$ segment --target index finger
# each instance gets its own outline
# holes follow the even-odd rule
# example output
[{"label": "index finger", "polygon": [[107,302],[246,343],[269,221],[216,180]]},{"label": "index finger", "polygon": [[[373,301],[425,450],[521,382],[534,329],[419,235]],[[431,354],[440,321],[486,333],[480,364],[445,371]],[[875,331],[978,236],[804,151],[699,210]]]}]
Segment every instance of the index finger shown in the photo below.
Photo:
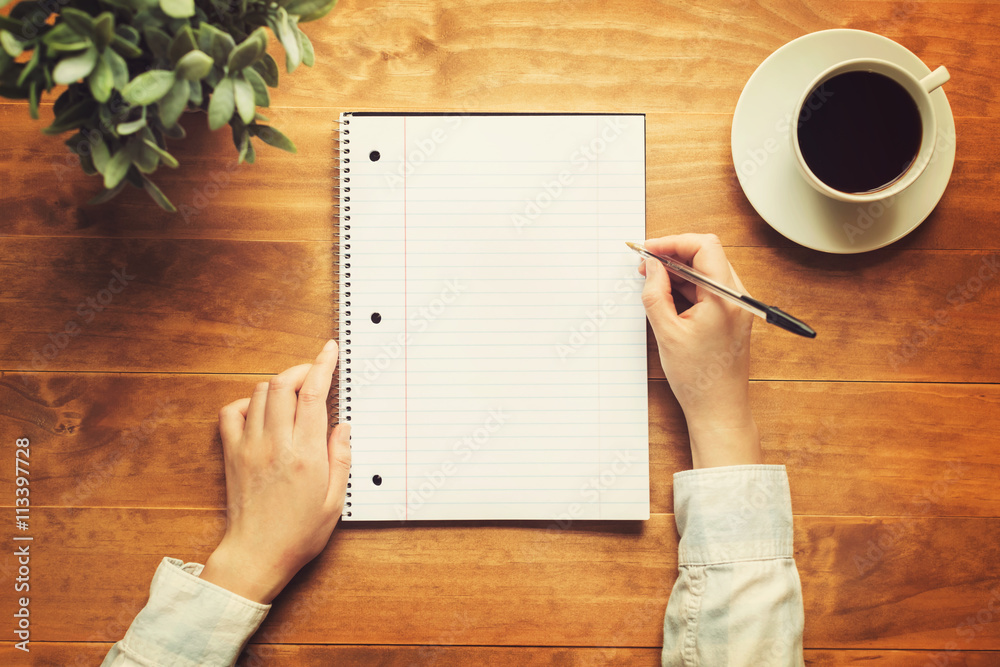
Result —
[{"label": "index finger", "polygon": [[326,343],[308,372],[299,390],[296,408],[294,431],[307,439],[325,446],[327,436],[328,418],[326,403],[332,383],[332,376],[338,361],[339,349],[335,341],[331,340]]},{"label": "index finger", "polygon": [[687,234],[678,235],[646,240],[644,244],[649,251],[655,254],[668,255],[725,285],[736,288],[733,273],[720,240],[715,234]]}]

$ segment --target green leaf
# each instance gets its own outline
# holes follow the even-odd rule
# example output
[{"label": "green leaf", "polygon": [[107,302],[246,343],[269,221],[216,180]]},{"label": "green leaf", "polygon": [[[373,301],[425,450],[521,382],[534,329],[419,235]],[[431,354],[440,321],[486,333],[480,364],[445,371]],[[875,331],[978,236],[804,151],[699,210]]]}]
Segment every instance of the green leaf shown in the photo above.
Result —
[{"label": "green leaf", "polygon": [[172,204],[153,182],[144,176],[142,177],[143,187],[146,191],[160,207],[169,212],[172,213],[176,212],[176,208]]},{"label": "green leaf", "polygon": [[114,75],[112,70],[106,59],[102,57],[99,58],[93,71],[87,79],[92,94],[97,101],[103,103],[108,101],[114,88]]},{"label": "green leaf", "polygon": [[171,39],[169,35],[163,31],[151,25],[146,25],[143,29],[143,34],[150,49],[155,57],[162,60],[168,60],[169,56],[169,50]]},{"label": "green leaf", "polygon": [[126,102],[134,106],[144,106],[154,103],[168,93],[175,81],[175,73],[168,70],[151,70],[138,75],[127,84],[122,91],[122,95]]},{"label": "green leaf", "polygon": [[16,83],[19,87],[23,86],[31,74],[39,65],[41,58],[41,50],[35,49],[30,60],[23,69]]},{"label": "green leaf", "polygon": [[67,23],[72,30],[81,36],[93,39],[95,35],[94,28],[94,21],[91,15],[83,11],[70,7],[65,7],[59,13],[61,20]]},{"label": "green leaf", "polygon": [[111,47],[121,55],[128,58],[135,58],[142,55],[143,51],[135,45],[123,38],[120,34],[116,34],[112,40]]},{"label": "green leaf", "polygon": [[67,85],[88,76],[95,67],[98,53],[96,48],[92,46],[78,55],[62,59],[56,66],[53,72],[53,76],[55,83],[62,85]]},{"label": "green leaf", "polygon": [[265,53],[259,61],[253,65],[253,69],[258,72],[269,87],[278,87],[279,73],[277,64],[269,54]]},{"label": "green leaf", "polygon": [[157,168],[159,163],[159,154],[151,150],[140,137],[137,136],[130,139],[127,147],[132,163],[138,170],[144,174],[154,173]]},{"label": "green leaf", "polygon": [[[0,29],[7,30],[15,34],[20,34],[23,28],[23,24],[21,21],[13,19],[7,16],[0,15]],[[3,7],[3,0],[0,0],[0,7]]]},{"label": "green leaf", "polygon": [[114,89],[120,91],[129,83],[129,74],[127,64],[120,54],[112,49],[108,49],[102,54],[102,59],[105,60],[112,73],[113,85]]},{"label": "green leaf", "polygon": [[125,179],[131,184],[137,188],[142,188],[143,186],[142,180],[143,176],[134,166],[131,166],[126,173]]},{"label": "green leaf", "polygon": [[171,42],[168,52],[169,58],[172,64],[176,64],[183,55],[197,48],[197,44],[192,30],[189,24],[185,24],[176,34]]},{"label": "green leaf", "polygon": [[200,81],[189,81],[190,91],[189,102],[196,107],[201,107],[203,102],[203,88]]},{"label": "green leaf", "polygon": [[313,46],[307,35],[296,25],[295,28],[297,35],[302,56],[302,63],[308,67],[312,67],[315,59]]},{"label": "green leaf", "polygon": [[168,167],[173,168],[177,168],[179,165],[178,161],[169,153],[154,142],[147,139],[143,140],[147,148],[152,150],[158,154],[161,161]]},{"label": "green leaf", "polygon": [[91,156],[94,164],[97,171],[103,175],[110,159],[110,152],[102,137],[98,137],[95,143],[92,144],[91,151]]},{"label": "green leaf", "polygon": [[257,136],[266,143],[277,148],[293,153],[297,153],[297,150],[293,142],[286,136],[278,130],[270,126],[253,125],[249,128],[252,135]]},{"label": "green leaf", "polygon": [[103,12],[94,20],[94,41],[99,51],[103,53],[114,38],[114,17],[112,13],[108,12]]},{"label": "green leaf", "polygon": [[255,119],[256,121],[265,122],[269,122],[269,118],[258,112],[259,113],[255,113]]},{"label": "green leaf", "polygon": [[212,131],[216,130],[228,123],[234,112],[235,108],[235,102],[233,82],[231,78],[223,78],[212,94],[210,99],[208,111],[209,126]]},{"label": "green leaf", "polygon": [[214,63],[213,59],[203,51],[197,50],[192,50],[183,55],[176,64],[175,72],[179,78],[189,80],[199,80],[208,75],[212,68]]},{"label": "green leaf", "polygon": [[259,59],[264,52],[261,43],[260,34],[264,34],[264,44],[266,44],[266,30],[262,27],[256,30],[250,35],[229,54],[227,65],[230,72],[238,71],[250,66]]},{"label": "green leaf", "polygon": [[123,179],[118,185],[111,189],[106,189],[104,190],[96,196],[90,199],[87,203],[89,205],[97,205],[109,201],[123,190],[126,183]]},{"label": "green leaf", "polygon": [[121,183],[129,169],[131,163],[127,149],[122,147],[108,160],[105,166],[104,177],[104,185],[106,189],[112,189]]},{"label": "green leaf", "polygon": [[254,101],[254,93],[252,85],[243,78],[233,78],[234,97],[236,109],[242,121],[248,124],[254,120],[256,108]]},{"label": "green leaf", "polygon": [[119,135],[126,136],[139,131],[148,125],[145,115],[144,115],[136,120],[119,123],[115,129]]},{"label": "green leaf", "polygon": [[257,71],[252,67],[243,69],[242,73],[244,77],[250,84],[253,90],[254,96],[254,101],[256,106],[265,107],[269,107],[269,95],[265,81]]},{"label": "green leaf", "polygon": [[331,6],[335,3],[330,0],[291,0],[283,5],[289,14],[301,15],[308,15],[320,10],[329,5]]},{"label": "green leaf", "polygon": [[29,85],[28,89],[29,111],[31,118],[35,120],[39,119],[38,108],[39,99],[38,82],[33,80]]},{"label": "green leaf", "polygon": [[87,48],[90,44],[89,40],[80,36],[76,33],[65,23],[59,23],[49,30],[42,36],[41,41],[48,47],[48,51],[50,56],[58,52],[65,51],[75,51]]},{"label": "green leaf", "polygon": [[159,0],[160,9],[168,16],[175,18],[186,18],[194,16],[195,12],[195,7],[194,0]]},{"label": "green leaf", "polygon": [[79,155],[79,161],[82,171],[87,175],[93,175],[97,173],[91,157],[89,154]]},{"label": "green leaf", "polygon": [[10,32],[6,30],[0,30],[0,45],[3,49],[10,57],[15,58],[21,55],[24,50],[24,44]]},{"label": "green leaf", "polygon": [[115,27],[115,33],[122,38],[133,45],[138,46],[141,38],[139,31],[131,25],[125,24],[121,24]]},{"label": "green leaf", "polygon": [[301,56],[294,23],[290,18],[284,7],[279,7],[277,11],[277,18],[274,24],[280,42],[285,50],[286,60],[286,68],[288,73],[292,73],[301,62]]},{"label": "green leaf", "polygon": [[235,47],[235,42],[233,38],[229,33],[225,32],[206,22],[201,24],[198,29],[198,43],[201,50],[209,54],[220,68],[225,66],[228,60],[230,54]]},{"label": "green leaf", "polygon": [[287,11],[292,14],[296,14],[300,16],[300,22],[304,23],[317,20],[327,15],[336,4],[336,0],[301,0],[299,1],[293,0],[286,7]]},{"label": "green leaf", "polygon": [[178,140],[186,138],[186,133],[181,125],[178,123],[171,127],[166,127],[162,129],[164,136],[173,139],[178,139]]},{"label": "green leaf", "polygon": [[190,94],[190,87],[187,81],[181,80],[177,80],[166,95],[159,101],[159,118],[164,127],[170,128],[176,124],[187,105]]},{"label": "green leaf", "polygon": [[249,133],[244,126],[239,129],[234,125],[232,129],[233,133],[233,140],[238,152],[238,165],[244,161],[246,154],[248,145],[250,140]]}]

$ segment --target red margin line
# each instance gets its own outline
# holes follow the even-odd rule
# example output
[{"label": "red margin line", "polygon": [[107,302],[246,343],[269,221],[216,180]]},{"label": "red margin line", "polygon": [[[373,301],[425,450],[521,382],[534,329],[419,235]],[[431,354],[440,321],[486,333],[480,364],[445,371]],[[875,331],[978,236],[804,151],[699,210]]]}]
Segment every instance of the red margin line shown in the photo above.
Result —
[{"label": "red margin line", "polygon": [[407,315],[406,311],[407,301],[406,272],[406,151],[406,117],[403,117],[403,236],[404,250],[403,254],[404,274],[404,360],[404,521],[408,519],[408,410],[407,406],[408,394],[408,381],[407,368],[408,364],[407,343]]}]

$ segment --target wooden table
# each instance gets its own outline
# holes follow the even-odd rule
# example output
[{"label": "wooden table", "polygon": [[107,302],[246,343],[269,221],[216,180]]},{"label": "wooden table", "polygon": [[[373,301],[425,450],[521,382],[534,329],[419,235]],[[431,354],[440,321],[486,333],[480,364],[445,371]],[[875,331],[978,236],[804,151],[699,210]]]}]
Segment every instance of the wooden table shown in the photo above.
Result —
[{"label": "wooden table", "polygon": [[[458,0],[389,2],[343,0],[327,18],[306,28],[316,45],[317,65],[283,77],[268,114],[300,147],[296,157],[262,146],[256,165],[237,167],[228,130],[210,134],[201,113],[186,117],[189,139],[171,146],[183,169],[158,171],[156,182],[186,214],[167,215],[133,189],[107,206],[84,207],[100,183],[81,174],[59,139],[39,135],[52,106],[34,123],[22,103],[0,103],[2,338],[0,342],[0,442],[8,460],[0,482],[6,540],[2,558],[3,664],[96,664],[146,601],[151,575],[163,555],[204,562],[224,530],[224,476],[216,413],[223,404],[249,394],[254,382],[313,357],[323,340],[335,334],[335,119],[341,110],[483,110],[647,113],[648,233],[716,232],[750,291],[811,322],[822,334],[812,344],[761,325],[754,334],[752,397],[768,462],[788,465],[795,513],[796,558],[804,589],[808,664],[1000,665],[1000,401],[998,176],[1000,8],[996,2],[743,1]],[[563,530],[532,522],[341,526],[325,552],[283,593],[252,644],[246,664],[658,665],[664,607],[677,571],[670,474],[690,466],[683,420],[650,347],[651,518],[648,522],[579,524]],[[888,248],[862,255],[831,256],[800,248],[768,228],[738,188],[728,146],[732,113],[743,84],[766,55],[796,36],[838,26],[881,32],[953,74],[946,90],[956,117],[959,150],[950,186],[935,212],[916,232]],[[13,649],[13,466],[10,461],[18,436],[31,439],[31,655]],[[120,293],[103,292],[116,269],[128,275]],[[69,321],[79,329],[59,344]]]}]

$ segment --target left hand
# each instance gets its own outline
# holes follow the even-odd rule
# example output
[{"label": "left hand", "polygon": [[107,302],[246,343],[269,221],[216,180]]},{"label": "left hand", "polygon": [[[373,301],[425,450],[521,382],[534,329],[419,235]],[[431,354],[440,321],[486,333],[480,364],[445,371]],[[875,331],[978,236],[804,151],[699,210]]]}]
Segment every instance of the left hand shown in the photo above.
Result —
[{"label": "left hand", "polygon": [[329,436],[326,404],[338,358],[338,344],[330,340],[313,363],[295,366],[257,385],[251,398],[243,398],[222,408],[219,418],[224,452],[227,487],[227,529],[221,542],[206,563],[200,577],[258,603],[269,604],[300,569],[323,550],[342,512],[350,468],[350,425],[338,424]]}]

